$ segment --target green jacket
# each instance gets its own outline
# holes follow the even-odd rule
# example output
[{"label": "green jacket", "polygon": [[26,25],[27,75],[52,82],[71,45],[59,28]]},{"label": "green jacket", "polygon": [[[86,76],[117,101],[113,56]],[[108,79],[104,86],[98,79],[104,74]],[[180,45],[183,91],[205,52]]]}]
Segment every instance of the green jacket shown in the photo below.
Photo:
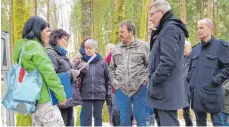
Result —
[{"label": "green jacket", "polygon": [[38,40],[28,40],[22,39],[24,40],[20,40],[16,41],[16,44],[13,55],[13,60],[17,63],[19,62],[19,58],[20,52],[23,46],[24,46],[24,50],[22,58],[22,66],[29,72],[33,71],[36,66],[42,77],[42,88],[40,97],[38,101],[38,104],[42,104],[50,101],[50,96],[48,91],[46,85],[54,92],[59,102],[63,102],[66,98],[66,95],[64,91],[64,87],[62,86],[60,81],[48,56],[46,52],[45,47],[41,44],[40,44]]}]

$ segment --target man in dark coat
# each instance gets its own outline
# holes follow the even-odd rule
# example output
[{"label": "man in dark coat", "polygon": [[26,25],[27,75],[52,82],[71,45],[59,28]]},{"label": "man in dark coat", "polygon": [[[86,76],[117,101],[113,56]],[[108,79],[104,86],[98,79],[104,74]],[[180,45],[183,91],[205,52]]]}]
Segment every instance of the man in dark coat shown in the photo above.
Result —
[{"label": "man in dark coat", "polygon": [[156,113],[158,114],[159,118],[157,121],[159,126],[179,126],[179,122],[177,119],[177,110],[188,106],[188,102],[185,98],[185,91],[183,77],[184,52],[185,37],[188,37],[188,33],[185,25],[180,20],[175,17],[171,10],[171,7],[168,1],[162,0],[157,0],[151,5],[150,10],[150,20],[156,28],[157,32],[156,31],[150,39],[153,40],[152,49],[149,58],[149,77],[150,84],[149,82],[148,102],[152,107],[156,109]]},{"label": "man in dark coat", "polygon": [[223,124],[221,117],[221,113],[224,107],[225,91],[222,84],[228,78],[229,74],[229,48],[228,43],[222,40],[218,40],[213,37],[212,33],[214,26],[212,20],[207,18],[205,18],[198,21],[197,32],[198,38],[202,41],[196,45],[193,49],[189,68],[189,72],[188,81],[190,85],[191,89],[192,103],[192,107],[195,113],[196,117],[197,125],[200,126],[206,126],[207,113],[211,114],[212,121],[214,126],[222,126]]}]

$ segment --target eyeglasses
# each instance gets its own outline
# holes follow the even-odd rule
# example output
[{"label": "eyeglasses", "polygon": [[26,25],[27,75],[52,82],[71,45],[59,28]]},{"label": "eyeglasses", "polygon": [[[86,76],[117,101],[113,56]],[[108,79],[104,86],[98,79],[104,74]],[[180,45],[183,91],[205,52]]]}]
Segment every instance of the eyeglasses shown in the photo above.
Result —
[{"label": "eyeglasses", "polygon": [[152,13],[150,13],[151,18],[155,13],[156,13],[162,10],[158,10]]},{"label": "eyeglasses", "polygon": [[62,38],[67,42],[69,41],[69,38],[65,37]]}]

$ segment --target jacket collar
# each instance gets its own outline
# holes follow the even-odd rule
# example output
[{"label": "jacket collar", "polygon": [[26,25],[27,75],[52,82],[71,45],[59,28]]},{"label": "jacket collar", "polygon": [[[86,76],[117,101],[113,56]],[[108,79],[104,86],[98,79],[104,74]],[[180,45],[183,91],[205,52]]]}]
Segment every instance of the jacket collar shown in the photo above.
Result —
[{"label": "jacket collar", "polygon": [[213,41],[216,39],[212,36],[210,40],[207,42],[205,42],[201,41],[201,48],[205,48],[209,46],[212,42]]},{"label": "jacket collar", "polygon": [[131,48],[136,46],[137,44],[137,37],[134,37],[134,40],[129,44],[131,45],[126,45],[125,43],[121,42],[121,47],[130,47]]}]

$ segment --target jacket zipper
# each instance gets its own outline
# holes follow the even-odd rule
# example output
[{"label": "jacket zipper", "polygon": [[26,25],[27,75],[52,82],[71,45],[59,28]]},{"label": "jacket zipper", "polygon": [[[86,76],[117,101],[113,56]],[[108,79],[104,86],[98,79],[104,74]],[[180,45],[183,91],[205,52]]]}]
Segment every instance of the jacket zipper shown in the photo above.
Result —
[{"label": "jacket zipper", "polygon": [[93,82],[94,77],[93,79],[94,73],[94,65],[92,63],[92,99],[94,99],[94,82],[93,84],[94,80]]}]

